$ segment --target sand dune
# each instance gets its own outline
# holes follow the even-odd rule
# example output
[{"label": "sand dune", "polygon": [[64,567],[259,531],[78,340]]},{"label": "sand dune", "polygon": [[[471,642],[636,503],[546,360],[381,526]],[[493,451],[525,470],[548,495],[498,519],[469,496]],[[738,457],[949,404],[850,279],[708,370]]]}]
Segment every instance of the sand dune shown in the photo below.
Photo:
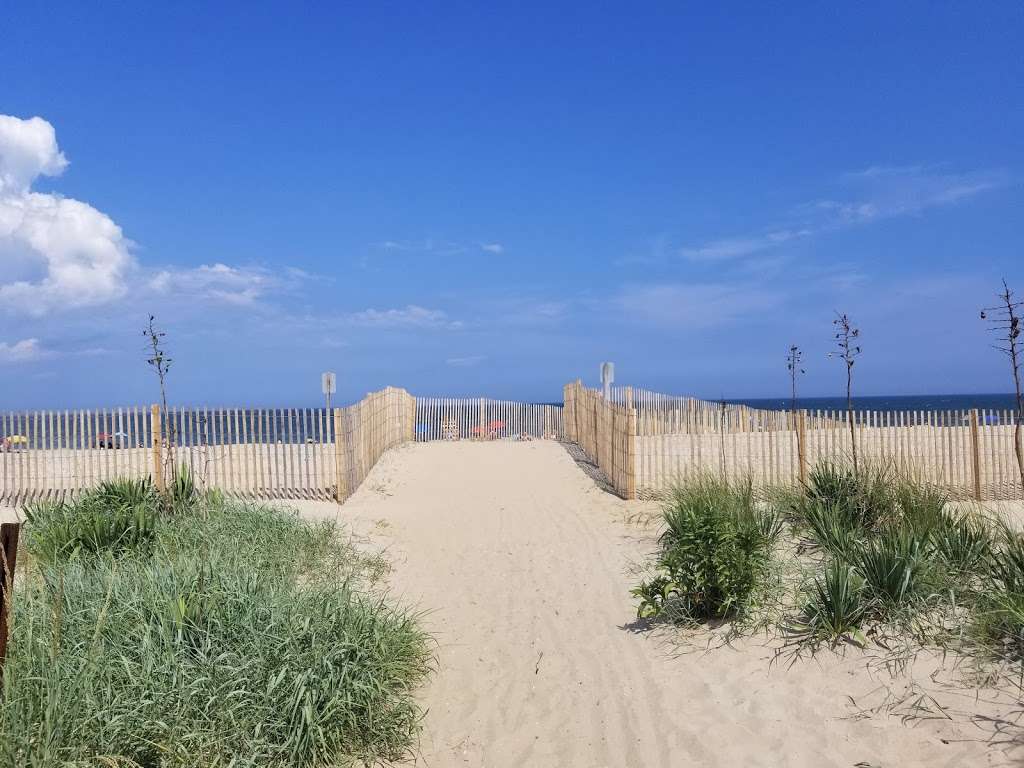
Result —
[{"label": "sand dune", "polygon": [[[938,663],[921,658],[912,672],[954,717],[902,725],[898,712],[858,715],[859,710],[884,704],[888,689],[904,692],[909,681],[869,671],[866,656],[856,651],[841,659],[826,653],[788,667],[770,664],[774,649],[760,640],[706,652],[678,653],[664,635],[639,634],[627,628],[634,615],[630,567],[652,547],[651,533],[627,522],[643,505],[624,502],[597,489],[558,443],[474,443],[411,444],[389,453],[341,510],[341,517],[386,548],[394,564],[391,582],[396,593],[430,611],[425,620],[438,639],[438,672],[425,697],[427,712],[420,763],[427,766],[814,766],[955,766],[1014,764],[1024,753],[989,741],[993,725],[972,725],[969,715],[1006,716],[1011,707],[976,703],[972,691],[942,692],[928,677]],[[338,507],[310,504],[305,511],[335,517]]]}]

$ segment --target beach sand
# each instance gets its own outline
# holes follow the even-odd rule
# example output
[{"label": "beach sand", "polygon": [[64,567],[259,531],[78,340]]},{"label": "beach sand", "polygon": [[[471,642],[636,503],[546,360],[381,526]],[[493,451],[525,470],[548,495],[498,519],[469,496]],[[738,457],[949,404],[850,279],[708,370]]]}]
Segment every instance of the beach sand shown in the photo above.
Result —
[{"label": "beach sand", "polygon": [[[370,543],[383,547],[394,566],[389,580],[395,596],[425,611],[424,621],[437,640],[438,671],[423,698],[427,708],[419,764],[430,766],[743,766],[976,766],[1020,764],[1024,750],[1013,745],[1018,729],[993,737],[997,722],[1019,708],[1010,701],[975,701],[975,690],[932,681],[938,660],[920,657],[906,677],[892,678],[871,656],[852,648],[841,657],[827,651],[790,665],[772,662],[777,643],[762,637],[706,651],[699,636],[690,650],[680,649],[677,632],[640,632],[634,627],[633,569],[654,547],[654,531],[633,521],[654,514],[650,503],[625,502],[600,490],[577,466],[564,447],[554,442],[435,443],[408,445],[388,453],[344,507],[313,503],[299,505],[305,514],[342,519]],[[946,709],[949,720],[926,698],[937,719],[901,721],[922,692]],[[912,693],[901,707],[894,702]]]},{"label": "beach sand", "polygon": [[[843,657],[826,650],[791,664],[773,661],[778,643],[765,636],[706,651],[707,638],[667,631],[644,632],[634,624],[635,604],[628,591],[636,583],[635,568],[654,548],[656,506],[648,502],[625,502],[599,489],[558,442],[415,443],[389,451],[344,506],[321,502],[289,502],[304,515],[341,520],[365,546],[382,549],[393,566],[388,578],[393,597],[424,612],[422,621],[437,640],[437,672],[422,695],[427,709],[417,765],[501,767],[764,766],[1018,766],[1024,758],[1020,727],[1008,724],[1021,708],[1010,699],[962,686],[954,672],[939,673],[940,661],[921,656],[905,676],[894,678],[878,665],[878,656],[850,648]],[[916,702],[924,704],[933,717],[903,721]]]}]

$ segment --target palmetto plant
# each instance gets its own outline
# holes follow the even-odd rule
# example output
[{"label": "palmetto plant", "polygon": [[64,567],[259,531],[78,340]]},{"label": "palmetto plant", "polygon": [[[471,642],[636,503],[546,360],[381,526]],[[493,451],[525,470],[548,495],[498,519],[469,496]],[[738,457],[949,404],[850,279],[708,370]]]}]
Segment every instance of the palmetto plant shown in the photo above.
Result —
[{"label": "palmetto plant", "polygon": [[867,592],[881,603],[883,610],[904,605],[917,594],[929,551],[928,540],[907,530],[886,531],[876,538],[861,545],[853,555],[859,575],[863,577]]},{"label": "palmetto plant", "polygon": [[976,573],[984,563],[988,562],[992,551],[992,534],[985,522],[967,514],[955,514],[944,511],[941,524],[933,526],[930,531],[931,540],[936,552],[954,575],[963,574],[971,575]]},{"label": "palmetto plant", "polygon": [[194,477],[189,465],[181,463],[174,475],[170,487],[170,498],[173,511],[180,512],[190,511],[197,503],[199,496]]},{"label": "palmetto plant", "polygon": [[138,494],[139,488],[106,484],[101,489],[87,494],[74,503],[44,502],[27,506],[24,511],[28,524],[26,528],[30,550],[39,558],[50,563],[62,562],[76,555],[89,556],[135,552],[148,547],[154,539],[158,515],[158,507],[154,500]]},{"label": "palmetto plant", "polygon": [[791,627],[795,633],[813,641],[828,641],[835,643],[843,639],[849,639],[862,645],[867,644],[860,628],[868,610],[869,604],[864,587],[864,580],[853,567],[834,560],[826,568],[823,576],[815,579],[805,604],[802,618]]},{"label": "palmetto plant", "polygon": [[841,559],[850,560],[866,534],[857,520],[842,506],[832,503],[817,502],[807,505],[803,513],[803,521],[814,543],[824,551]]}]

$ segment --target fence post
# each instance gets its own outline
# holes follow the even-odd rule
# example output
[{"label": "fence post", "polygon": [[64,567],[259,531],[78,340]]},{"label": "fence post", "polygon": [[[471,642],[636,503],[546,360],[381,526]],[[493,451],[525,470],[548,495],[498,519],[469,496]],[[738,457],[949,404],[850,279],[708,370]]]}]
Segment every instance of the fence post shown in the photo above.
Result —
[{"label": "fence post", "polygon": [[573,388],[573,418],[574,422],[573,437],[573,441],[579,444],[581,439],[579,420],[579,412],[581,396],[581,379],[577,378]]},{"label": "fence post", "polygon": [[578,442],[576,427],[576,407],[577,401],[575,385],[573,382],[564,386],[563,399],[563,430],[567,439],[571,442]]},{"label": "fence post", "polygon": [[485,400],[482,396],[479,400],[479,440],[485,440]]},{"label": "fence post", "polygon": [[629,500],[637,499],[636,478],[636,448],[637,414],[633,404],[633,392],[630,385],[626,390],[626,412],[627,416],[625,425],[626,439],[626,479],[625,498]]},{"label": "fence post", "polygon": [[334,408],[333,411],[336,476],[337,477],[335,498],[338,504],[343,502],[346,497],[346,483],[344,461],[344,441],[342,408]]},{"label": "fence post", "polygon": [[13,600],[13,585],[15,572],[20,523],[0,523],[0,684],[3,679],[3,670],[8,640],[10,607]]},{"label": "fence post", "polygon": [[802,408],[798,413],[797,431],[799,470],[799,478],[801,486],[807,487],[807,456],[806,433],[806,412]]},{"label": "fence post", "polygon": [[410,442],[414,442],[416,439],[416,397],[408,392],[406,392],[406,397],[408,397],[409,407],[409,431],[408,438]]},{"label": "fence post", "polygon": [[152,404],[151,409],[152,467],[154,485],[158,493],[163,493],[165,489],[163,470],[162,447],[162,418],[161,409],[158,404]]},{"label": "fence post", "polygon": [[572,403],[571,401],[572,395],[568,393],[571,391],[571,384],[566,384],[562,389],[562,419],[563,425],[562,429],[565,433],[565,437],[571,440],[572,438],[569,427],[569,414],[572,413]]},{"label": "fence post", "polygon": [[977,409],[972,409],[970,422],[971,426],[971,439],[973,483],[974,498],[979,501],[982,499],[981,474],[981,458],[980,445],[979,422],[978,413]]}]

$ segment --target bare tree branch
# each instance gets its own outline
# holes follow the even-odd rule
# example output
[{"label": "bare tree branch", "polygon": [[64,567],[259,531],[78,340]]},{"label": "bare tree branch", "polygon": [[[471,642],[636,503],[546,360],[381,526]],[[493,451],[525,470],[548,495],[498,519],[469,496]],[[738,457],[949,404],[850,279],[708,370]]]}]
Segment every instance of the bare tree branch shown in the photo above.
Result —
[{"label": "bare tree branch", "polygon": [[1020,338],[1022,329],[1020,308],[1024,307],[1024,301],[1015,300],[1014,293],[1003,278],[1003,291],[997,295],[1001,303],[997,306],[984,308],[980,313],[981,319],[989,322],[988,330],[1000,334],[999,340],[1006,346],[992,345],[993,348],[1005,354],[1009,358],[1015,389],[1016,406],[1014,421],[1014,449],[1019,471],[1022,488],[1024,488],[1024,450],[1021,439],[1022,422],[1024,422],[1024,396],[1022,396],[1021,367],[1022,350],[1020,344]]}]

